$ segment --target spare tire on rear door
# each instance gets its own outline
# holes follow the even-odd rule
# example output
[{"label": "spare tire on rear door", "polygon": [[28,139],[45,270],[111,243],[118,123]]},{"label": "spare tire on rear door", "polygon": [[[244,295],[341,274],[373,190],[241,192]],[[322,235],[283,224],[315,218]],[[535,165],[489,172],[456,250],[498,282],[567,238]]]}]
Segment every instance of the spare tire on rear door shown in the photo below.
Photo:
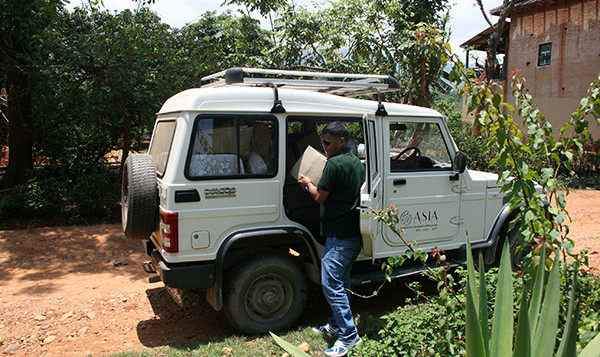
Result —
[{"label": "spare tire on rear door", "polygon": [[127,159],[123,168],[121,210],[123,230],[127,238],[135,240],[143,239],[147,239],[156,228],[158,215],[158,204],[157,179],[155,166],[152,157],[146,154],[132,154]]}]

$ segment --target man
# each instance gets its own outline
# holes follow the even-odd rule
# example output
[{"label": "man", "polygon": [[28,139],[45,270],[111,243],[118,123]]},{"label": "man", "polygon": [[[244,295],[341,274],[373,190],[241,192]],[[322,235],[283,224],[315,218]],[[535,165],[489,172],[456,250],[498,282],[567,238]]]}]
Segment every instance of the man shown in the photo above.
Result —
[{"label": "man", "polygon": [[312,329],[320,333],[336,333],[338,338],[334,345],[324,353],[330,357],[345,356],[351,348],[355,347],[361,340],[354,322],[350,304],[350,271],[361,249],[361,241],[358,207],[360,203],[360,190],[365,178],[365,169],[361,162],[351,151],[348,145],[350,139],[348,129],[341,122],[332,122],[322,130],[322,144],[328,160],[317,187],[306,177],[302,176],[297,182],[308,191],[316,202],[321,203],[321,235],[327,239],[321,266],[321,279],[323,292],[332,310],[332,316],[326,325]]}]

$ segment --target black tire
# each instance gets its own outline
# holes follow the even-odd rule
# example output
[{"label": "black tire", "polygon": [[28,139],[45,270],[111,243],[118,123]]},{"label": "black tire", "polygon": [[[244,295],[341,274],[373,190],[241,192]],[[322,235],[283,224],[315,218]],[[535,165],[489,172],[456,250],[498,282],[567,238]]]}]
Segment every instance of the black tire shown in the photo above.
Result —
[{"label": "black tire", "polygon": [[498,241],[498,245],[496,251],[496,258],[494,266],[499,267],[502,250],[504,246],[504,241],[508,238],[510,253],[511,267],[514,272],[519,271],[522,265],[523,257],[527,255],[531,250],[532,246],[528,244],[524,247],[517,249],[519,246],[519,241],[518,239],[520,224],[516,224],[511,230],[507,232],[507,228],[503,229],[503,233],[501,233],[501,239]]},{"label": "black tire", "polygon": [[261,334],[271,331],[279,331],[288,329],[293,326],[301,315],[305,307],[307,290],[305,276],[294,260],[289,257],[275,252],[271,254],[263,254],[253,257],[232,269],[225,282],[224,291],[224,307],[226,315],[233,325],[241,331],[247,334]]},{"label": "black tire", "polygon": [[509,242],[511,263],[512,271],[516,272],[522,269],[523,263],[523,258],[529,254],[532,250],[534,246],[530,243],[526,243],[523,247],[519,247],[519,240],[518,238],[520,225],[517,225],[510,231],[508,236]]},{"label": "black tire", "polygon": [[156,228],[158,216],[158,204],[157,181],[155,166],[151,156],[144,154],[132,154],[127,159],[123,167],[122,182],[122,192],[121,207],[122,225],[123,231],[127,238],[135,240],[147,239]]}]

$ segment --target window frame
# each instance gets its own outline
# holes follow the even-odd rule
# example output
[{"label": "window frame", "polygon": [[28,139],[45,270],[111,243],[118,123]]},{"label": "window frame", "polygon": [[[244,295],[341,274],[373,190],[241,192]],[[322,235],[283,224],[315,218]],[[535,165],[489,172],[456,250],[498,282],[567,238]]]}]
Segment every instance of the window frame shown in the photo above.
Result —
[{"label": "window frame", "polygon": [[430,168],[417,168],[397,169],[393,169],[391,163],[393,158],[391,155],[387,161],[387,165],[389,165],[389,169],[388,173],[392,174],[418,172],[452,172],[454,164],[454,157],[453,152],[449,146],[448,138],[442,126],[438,121],[418,121],[399,118],[398,119],[394,118],[394,119],[386,122],[386,126],[383,131],[387,131],[386,137],[387,141],[386,146],[388,151],[388,155],[392,153],[392,145],[391,138],[392,140],[391,129],[391,124],[406,124],[410,123],[419,124],[426,124],[435,125],[442,140],[448,157],[450,166],[439,168],[434,167]]},{"label": "window frame", "polygon": [[[197,115],[194,119],[193,126],[191,131],[184,169],[184,176],[191,181],[199,181],[221,179],[241,179],[272,178],[277,176],[279,171],[279,122],[277,117],[272,115],[238,114],[229,114],[217,113],[213,114],[207,113]],[[270,120],[273,124],[273,144],[275,157],[274,158],[274,167],[272,172],[265,174],[248,174],[250,173],[231,175],[191,176],[189,172],[196,135],[198,128],[198,122],[204,119],[222,119],[245,120]]]},{"label": "window frame", "polygon": [[[538,45],[537,58],[537,67],[547,67],[551,65],[552,49],[552,42],[547,42]],[[542,53],[544,45],[545,46],[549,46],[548,54],[543,56]],[[545,63],[546,60],[547,60],[547,63]],[[543,63],[541,63],[543,61],[545,62]]]},{"label": "window frame", "polygon": [[174,139],[177,128],[177,120],[174,118],[168,118],[170,119],[162,120],[160,119],[156,121],[153,131],[152,138],[148,152],[148,154],[152,156],[151,151],[154,145],[153,145],[156,138],[156,134],[158,129],[158,127],[161,123],[165,123],[169,122],[176,123],[171,134],[171,138],[168,151],[167,152],[167,159],[164,165],[162,172],[159,172],[155,165],[157,177],[163,178],[168,166],[171,151],[172,151]]},{"label": "window frame", "polygon": [[[314,124],[319,140],[321,140],[321,134],[318,130],[319,125],[326,123],[330,123],[335,121],[339,121],[343,123],[350,123],[357,124],[360,126],[363,137],[363,145],[365,138],[365,134],[362,121],[362,118],[353,116],[329,116],[310,114],[297,114],[286,116],[286,140],[288,135],[293,135],[306,134],[306,130],[308,129],[306,122],[309,121]],[[292,121],[298,121],[303,122],[303,131],[299,133],[291,133],[287,132],[287,124]],[[325,152],[321,145],[315,149],[325,155]],[[355,141],[358,150],[359,142],[355,138],[351,138]],[[303,153],[299,153],[300,155]]]}]

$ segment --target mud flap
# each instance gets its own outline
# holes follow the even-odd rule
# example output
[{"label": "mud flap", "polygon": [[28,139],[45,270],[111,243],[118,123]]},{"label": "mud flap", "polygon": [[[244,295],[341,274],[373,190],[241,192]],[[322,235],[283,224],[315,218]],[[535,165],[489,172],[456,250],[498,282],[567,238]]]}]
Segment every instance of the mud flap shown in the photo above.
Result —
[{"label": "mud flap", "polygon": [[220,311],[223,307],[223,303],[222,290],[221,286],[217,287],[217,283],[206,290],[206,299],[209,304],[217,311]]}]

